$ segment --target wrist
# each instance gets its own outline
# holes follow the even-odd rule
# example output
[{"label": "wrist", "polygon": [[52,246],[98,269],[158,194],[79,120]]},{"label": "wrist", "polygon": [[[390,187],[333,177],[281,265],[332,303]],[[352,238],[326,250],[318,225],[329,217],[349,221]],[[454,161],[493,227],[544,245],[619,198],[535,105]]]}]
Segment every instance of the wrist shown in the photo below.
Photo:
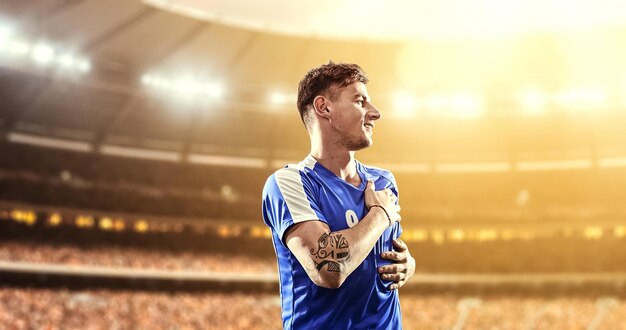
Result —
[{"label": "wrist", "polygon": [[374,204],[370,206],[370,211],[375,208],[378,209],[380,209],[387,219],[389,224],[387,225],[391,226],[392,225],[392,221],[390,216],[388,212],[382,205],[378,204]]}]

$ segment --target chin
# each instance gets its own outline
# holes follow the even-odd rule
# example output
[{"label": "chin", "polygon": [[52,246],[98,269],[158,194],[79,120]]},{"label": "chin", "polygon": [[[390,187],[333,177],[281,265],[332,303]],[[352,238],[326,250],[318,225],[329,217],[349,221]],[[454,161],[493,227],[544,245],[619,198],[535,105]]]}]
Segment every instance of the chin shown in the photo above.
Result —
[{"label": "chin", "polygon": [[351,151],[356,151],[361,150],[368,147],[372,145],[372,137],[366,134],[360,135],[350,135],[344,134],[340,137],[339,144]]},{"label": "chin", "polygon": [[365,139],[357,141],[354,141],[348,146],[350,151],[356,151],[364,149],[371,146],[373,143],[374,142],[370,139],[366,138]]}]

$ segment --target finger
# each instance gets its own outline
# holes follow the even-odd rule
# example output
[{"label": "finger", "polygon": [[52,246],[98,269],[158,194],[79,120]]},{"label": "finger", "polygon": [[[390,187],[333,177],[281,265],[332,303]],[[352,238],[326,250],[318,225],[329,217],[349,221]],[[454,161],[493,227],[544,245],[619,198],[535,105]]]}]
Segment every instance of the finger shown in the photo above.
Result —
[{"label": "finger", "polygon": [[398,273],[394,274],[382,274],[380,275],[383,280],[398,282],[403,280],[406,276],[404,273]]},{"label": "finger", "polygon": [[390,291],[397,290],[400,286],[400,284],[398,283],[393,283],[389,285],[388,288]]},{"label": "finger", "polygon": [[401,253],[390,251],[385,252],[381,253],[381,258],[389,260],[391,260],[399,262],[405,262],[407,259],[407,257],[405,253]]},{"label": "finger", "polygon": [[402,240],[398,238],[398,239],[393,240],[393,245],[395,250],[398,251],[406,251],[408,248],[406,244]]},{"label": "finger", "polygon": [[389,274],[402,273],[406,273],[407,269],[407,267],[403,264],[392,264],[394,265],[390,265],[382,266],[378,268],[378,272],[381,274]]}]

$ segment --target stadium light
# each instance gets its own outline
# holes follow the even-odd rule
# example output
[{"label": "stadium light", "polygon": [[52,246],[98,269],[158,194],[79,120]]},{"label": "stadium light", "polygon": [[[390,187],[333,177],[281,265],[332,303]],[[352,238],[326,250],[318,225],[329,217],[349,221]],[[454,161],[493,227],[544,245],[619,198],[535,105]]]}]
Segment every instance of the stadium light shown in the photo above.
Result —
[{"label": "stadium light", "polygon": [[58,213],[55,212],[55,213],[50,214],[48,220],[48,224],[51,226],[57,226],[61,224],[62,220],[62,216]]},{"label": "stadium light", "polygon": [[117,231],[121,231],[125,230],[126,226],[126,225],[123,219],[115,219],[113,223],[113,229]]},{"label": "stadium light", "polygon": [[475,118],[481,116],[483,108],[482,103],[479,98],[475,95],[467,92],[463,92],[450,96],[450,102],[451,112],[454,117],[461,118]]},{"label": "stadium light", "polygon": [[509,230],[503,230],[501,234],[501,239],[505,241],[509,241],[513,239],[515,236],[513,231]]},{"label": "stadium light", "polygon": [[201,92],[202,86],[201,86],[196,82],[188,78],[184,78],[174,81],[173,84],[172,89],[177,92],[181,94],[188,95],[193,95],[197,94]]},{"label": "stadium light", "polygon": [[450,239],[453,241],[461,242],[464,241],[465,237],[466,236],[464,231],[461,229],[454,229],[449,232]]},{"label": "stadium light", "polygon": [[139,221],[135,222],[133,227],[135,231],[142,233],[148,231],[149,227],[149,225],[147,221],[143,220],[137,220]]},{"label": "stadium light", "polygon": [[6,26],[0,26],[0,50],[17,57],[28,58],[38,64],[43,66],[47,66],[51,64],[55,64],[62,69],[71,69],[83,73],[89,72],[92,67],[90,61],[85,58],[76,57],[69,53],[64,53],[55,48],[47,42],[43,41],[31,45],[25,38],[14,37],[14,31],[10,28]]},{"label": "stadium light", "polygon": [[575,88],[561,91],[555,94],[554,99],[556,104],[567,109],[580,110],[592,110],[606,106],[607,97],[605,91],[598,87],[594,88]]},{"label": "stadium light", "polygon": [[430,237],[433,242],[438,245],[444,244],[445,242],[445,232],[441,230],[432,230],[430,233]]},{"label": "stadium light", "polygon": [[82,59],[83,60],[79,60],[77,66],[80,71],[84,73],[89,72],[91,69],[91,64],[88,60]]},{"label": "stadium light", "polygon": [[10,212],[10,218],[16,222],[24,223],[28,225],[32,225],[36,222],[37,218],[35,211],[31,210],[27,210],[15,209]]},{"label": "stadium light", "polygon": [[6,26],[0,26],[0,50],[4,49],[7,44],[9,43],[12,33],[12,29]]},{"label": "stadium light", "polygon": [[542,91],[538,89],[527,89],[518,93],[517,97],[521,105],[522,110],[525,114],[534,115],[544,113],[545,109],[548,99],[547,95]]},{"label": "stadium light", "polygon": [[80,228],[90,228],[94,226],[94,219],[92,216],[86,215],[78,215],[75,219],[75,225]]},{"label": "stadium light", "polygon": [[412,233],[413,242],[414,241],[421,241],[419,242],[427,241],[429,236],[429,232],[427,230],[423,229],[416,229],[411,231],[408,231]]},{"label": "stadium light", "polygon": [[69,67],[73,67],[76,65],[77,61],[71,54],[63,54],[57,58],[57,63],[62,67],[68,68]]},{"label": "stadium light", "polygon": [[142,84],[153,88],[160,89],[170,90],[184,96],[191,97],[201,95],[205,95],[213,98],[217,98],[223,94],[223,89],[222,85],[216,82],[211,83],[209,82],[203,82],[189,77],[185,77],[176,79],[168,79],[155,74],[146,73],[142,75],[140,80]]},{"label": "stadium light", "polygon": [[277,91],[271,93],[268,98],[270,103],[274,104],[275,105],[280,105],[288,103],[296,103],[297,97],[297,95],[293,93],[285,93]]},{"label": "stadium light", "polygon": [[483,115],[483,106],[481,98],[476,95],[476,94],[468,92],[459,92],[442,95],[432,95],[426,98],[425,104],[427,108],[434,116],[458,118],[475,118]]},{"label": "stadium light", "polygon": [[413,93],[406,91],[398,91],[394,96],[394,106],[395,114],[403,118],[407,118],[414,117],[416,113],[417,103],[417,99]]},{"label": "stadium light", "polygon": [[276,104],[281,104],[285,103],[287,98],[286,95],[280,92],[275,92],[270,95],[270,99],[271,103]]},{"label": "stadium light", "polygon": [[108,217],[104,217],[100,219],[99,224],[99,228],[102,230],[108,231],[112,229],[113,225],[113,221]]},{"label": "stadium light", "polygon": [[31,53],[32,59],[36,62],[40,64],[45,65],[51,63],[55,56],[55,52],[53,48],[46,44],[42,43],[34,46]]},{"label": "stadium light", "polygon": [[586,239],[590,240],[594,240],[601,239],[603,236],[604,232],[602,227],[596,226],[587,226],[589,227],[585,227],[583,234],[585,238]]},{"label": "stadium light", "polygon": [[82,58],[70,53],[63,53],[62,55],[58,55],[54,57],[54,61],[60,68],[65,69],[69,69],[76,70],[82,73],[86,73],[91,70],[92,66],[89,60]]},{"label": "stadium light", "polygon": [[145,85],[150,85],[154,83],[154,78],[149,74],[143,74],[141,77],[141,83]]},{"label": "stadium light", "polygon": [[157,88],[164,89],[168,89],[172,88],[170,82],[166,80],[159,77],[152,76],[150,81],[149,84],[150,85]]},{"label": "stadium light", "polygon": [[8,44],[8,51],[15,55],[25,55],[29,53],[31,48],[30,44],[29,44],[25,41],[21,40],[17,39],[19,40],[10,40]]},{"label": "stadium light", "polygon": [[442,96],[436,95],[432,95],[426,98],[426,106],[431,112],[435,111],[440,110],[446,107],[446,99]]},{"label": "stadium light", "polygon": [[221,84],[217,83],[209,83],[211,84],[206,84],[205,83],[204,88],[207,94],[215,98],[219,97],[223,94],[224,90]]}]

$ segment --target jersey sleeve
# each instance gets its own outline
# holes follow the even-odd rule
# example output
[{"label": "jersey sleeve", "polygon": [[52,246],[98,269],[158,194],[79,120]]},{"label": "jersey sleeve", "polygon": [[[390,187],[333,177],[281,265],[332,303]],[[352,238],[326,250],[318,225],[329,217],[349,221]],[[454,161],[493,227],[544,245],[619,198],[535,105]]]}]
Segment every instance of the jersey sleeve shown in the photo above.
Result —
[{"label": "jersey sleeve", "polygon": [[263,192],[262,210],[265,223],[272,229],[284,244],[284,234],[293,224],[305,221],[314,220],[319,220],[325,223],[328,223],[321,211],[314,193],[315,191],[314,187],[308,179],[296,168],[287,167],[279,170],[269,177],[265,185]]}]

